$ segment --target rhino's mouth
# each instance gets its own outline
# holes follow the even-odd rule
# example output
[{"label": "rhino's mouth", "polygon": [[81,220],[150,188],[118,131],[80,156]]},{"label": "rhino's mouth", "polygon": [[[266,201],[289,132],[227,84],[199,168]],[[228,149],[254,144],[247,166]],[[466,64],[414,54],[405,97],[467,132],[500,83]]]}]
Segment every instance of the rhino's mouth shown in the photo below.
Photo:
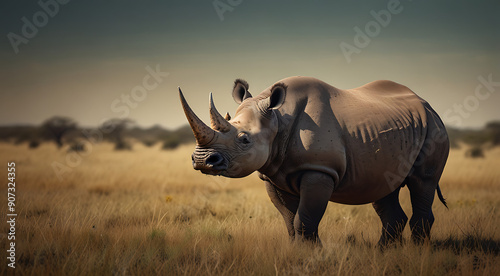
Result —
[{"label": "rhino's mouth", "polygon": [[199,170],[204,174],[215,175],[224,175],[228,167],[228,162],[226,158],[221,154],[217,152],[213,152],[201,154],[195,152],[192,157],[193,165],[194,169]]},{"label": "rhino's mouth", "polygon": [[200,171],[204,174],[216,176],[225,176],[226,172],[226,170],[222,170],[206,169],[200,169]]}]

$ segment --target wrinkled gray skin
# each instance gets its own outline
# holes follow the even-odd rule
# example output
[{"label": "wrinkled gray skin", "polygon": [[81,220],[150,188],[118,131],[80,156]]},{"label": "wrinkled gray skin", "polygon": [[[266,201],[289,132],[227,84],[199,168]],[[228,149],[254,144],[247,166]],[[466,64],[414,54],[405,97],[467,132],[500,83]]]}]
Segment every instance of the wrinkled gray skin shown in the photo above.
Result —
[{"label": "wrinkled gray skin", "polygon": [[436,189],[441,201],[446,205],[440,191],[438,183],[447,159],[449,150],[448,136],[440,118],[427,102],[416,95],[405,86],[389,81],[376,81],[354,89],[342,90],[316,79],[307,77],[289,77],[278,82],[255,97],[250,94],[247,82],[236,79],[232,95],[239,106],[233,119],[223,118],[216,110],[210,94],[210,106],[211,128],[204,124],[191,110],[179,89],[182,105],[197,141],[197,145],[193,155],[193,167],[203,173],[231,177],[244,177],[257,170],[264,182],[271,200],[284,218],[291,239],[309,240],[319,243],[318,226],[329,201],[346,204],[361,204],[372,203],[382,222],[382,233],[379,244],[384,245],[399,239],[408,219],[401,207],[398,199],[400,188],[406,185],[410,191],[413,212],[410,222],[413,241],[420,242],[429,236],[434,219],[432,205]]}]

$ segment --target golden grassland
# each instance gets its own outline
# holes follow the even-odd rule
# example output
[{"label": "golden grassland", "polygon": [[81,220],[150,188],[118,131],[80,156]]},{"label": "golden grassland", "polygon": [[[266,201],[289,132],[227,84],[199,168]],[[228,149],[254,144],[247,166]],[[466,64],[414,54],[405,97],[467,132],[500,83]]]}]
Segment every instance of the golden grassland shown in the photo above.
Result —
[{"label": "golden grassland", "polygon": [[[319,228],[324,248],[290,242],[281,217],[268,198],[263,184],[255,174],[242,179],[230,179],[203,175],[192,169],[190,157],[194,145],[186,145],[172,151],[163,151],[156,147],[149,148],[136,144],[133,151],[114,152],[111,144],[94,145],[91,152],[82,156],[80,161],[63,149],[59,150],[52,144],[43,144],[37,149],[28,149],[27,145],[0,144],[0,160],[4,177],[0,202],[2,219],[7,217],[7,161],[16,161],[16,275],[64,274],[69,275],[148,275],[153,274],[216,275],[400,275],[500,275],[500,269],[500,165],[500,147],[486,151],[486,158],[468,159],[464,157],[464,150],[452,150],[440,186],[449,204],[449,211],[436,198],[433,208],[436,219],[431,240],[423,245],[415,245],[409,241],[409,226],[404,230],[405,241],[383,251],[375,246],[381,232],[381,223],[370,205],[351,206],[330,203]],[[8,244],[7,233],[8,225],[3,223],[0,246],[3,251],[1,275],[13,273],[5,261]],[[52,167],[53,162],[76,166],[65,172],[59,181]],[[401,195],[402,207],[410,218],[411,212],[408,189],[404,188]]]}]

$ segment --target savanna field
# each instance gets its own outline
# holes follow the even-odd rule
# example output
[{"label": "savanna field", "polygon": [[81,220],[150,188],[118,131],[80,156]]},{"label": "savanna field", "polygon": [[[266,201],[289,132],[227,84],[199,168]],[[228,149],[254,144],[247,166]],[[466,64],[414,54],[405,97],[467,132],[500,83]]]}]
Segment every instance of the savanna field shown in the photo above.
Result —
[{"label": "savanna field", "polygon": [[[203,175],[192,169],[190,156],[194,145],[185,145],[170,151],[161,150],[159,145],[151,147],[135,144],[132,151],[113,151],[113,145],[105,143],[94,145],[91,152],[83,153],[80,161],[69,158],[65,148],[58,150],[53,143],[44,143],[35,149],[29,149],[26,144],[16,145],[0,143],[0,155],[2,182],[0,202],[2,219],[7,219],[7,162],[16,162],[16,269],[7,267],[8,224],[3,222],[0,246],[2,250],[1,275],[36,275],[298,275],[500,275],[500,148],[485,150],[485,158],[465,158],[465,148],[452,150],[440,185],[449,207],[445,208],[436,197],[433,208],[435,221],[430,242],[423,245],[415,245],[409,242],[409,227],[404,228],[404,242],[382,251],[376,246],[381,230],[381,223],[371,205],[352,206],[330,203],[320,226],[320,234],[324,247],[318,248],[290,242],[282,218],[268,198],[264,185],[255,174],[243,179],[231,179]],[[54,162],[68,164],[66,159],[79,165],[63,172],[61,181],[51,168]],[[406,215],[412,216],[408,190],[403,188],[400,196]]]}]

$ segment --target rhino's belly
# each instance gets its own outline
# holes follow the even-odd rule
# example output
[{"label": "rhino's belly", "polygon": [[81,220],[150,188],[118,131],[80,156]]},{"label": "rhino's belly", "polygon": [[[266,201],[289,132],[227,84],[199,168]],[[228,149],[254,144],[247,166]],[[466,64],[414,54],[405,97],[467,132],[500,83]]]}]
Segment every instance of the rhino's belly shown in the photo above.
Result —
[{"label": "rhino's belly", "polygon": [[346,151],[347,157],[347,165],[345,173],[339,184],[338,189],[332,194],[331,201],[348,204],[364,204],[373,202],[378,200],[389,194],[400,187],[412,168],[422,146],[422,139],[415,139],[405,140],[402,136],[394,139],[381,139],[374,141],[360,143]]},{"label": "rhino's belly", "polygon": [[360,160],[357,165],[347,167],[344,177],[339,182],[330,199],[331,201],[346,204],[365,204],[374,202],[384,197],[400,187],[411,168],[411,164],[399,161],[397,158],[376,161],[373,156],[367,156],[362,163]]},{"label": "rhino's belly", "polygon": [[[338,203],[355,205],[366,204],[374,202],[380,199],[389,194],[396,189],[391,186],[383,185],[383,180],[375,178],[373,179],[365,179],[354,182],[342,181],[338,190],[335,190],[330,199],[330,201]],[[398,185],[399,185],[403,182],[401,181]]]}]

